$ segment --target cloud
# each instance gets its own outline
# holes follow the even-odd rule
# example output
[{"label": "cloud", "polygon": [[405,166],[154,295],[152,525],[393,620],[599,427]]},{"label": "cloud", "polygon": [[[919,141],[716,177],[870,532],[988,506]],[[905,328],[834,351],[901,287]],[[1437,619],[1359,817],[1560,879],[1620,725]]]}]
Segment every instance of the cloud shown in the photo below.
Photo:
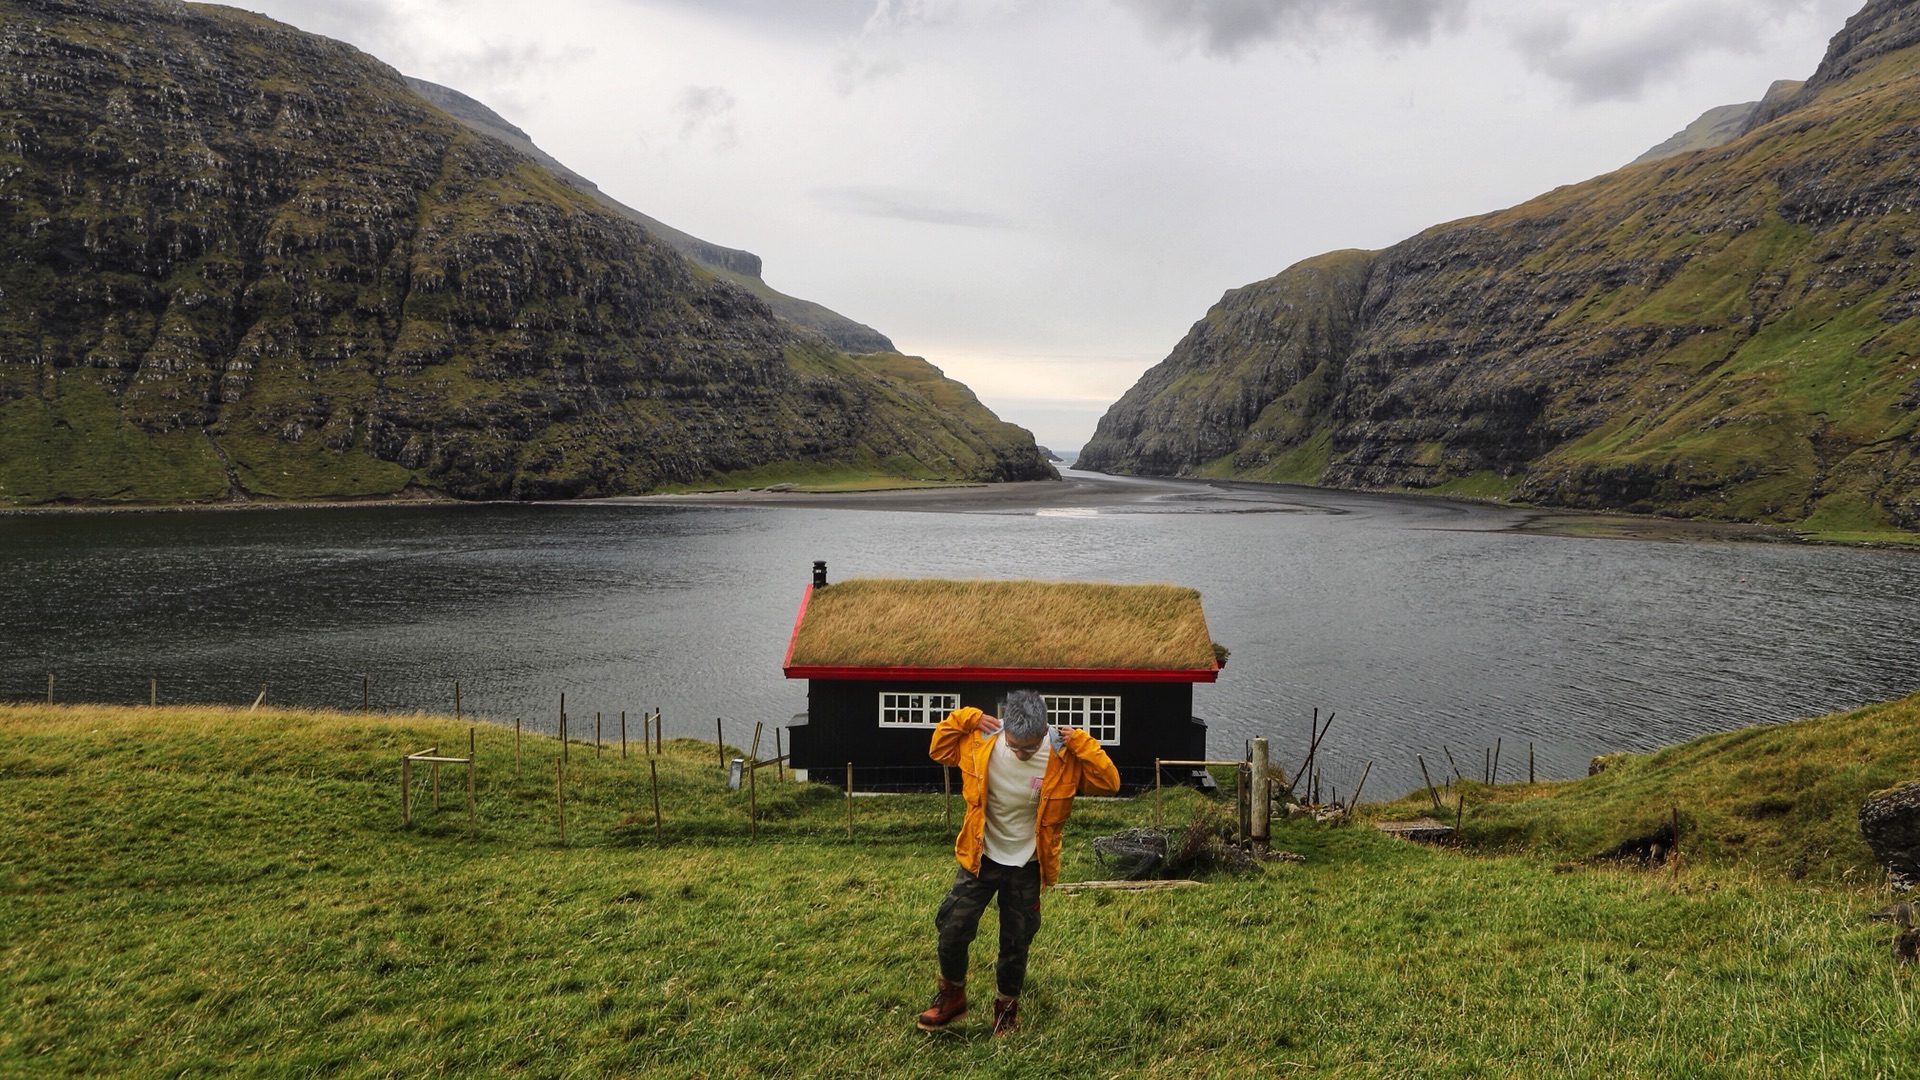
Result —
[{"label": "cloud", "polygon": [[1801,0],[1628,0],[1611,4],[1535,8],[1510,38],[1528,67],[1566,86],[1577,103],[1637,99],[1650,83],[1675,75],[1694,57],[1715,52],[1746,53],[1759,50],[1764,26],[1806,6]]},{"label": "cloud", "polygon": [[844,48],[833,66],[832,85],[835,91],[843,96],[848,95],[863,87],[903,72],[905,66],[899,55],[888,52],[871,52],[854,43]]},{"label": "cloud", "polygon": [[1113,0],[1122,8],[1131,11],[1162,37],[1183,44],[1197,44],[1206,54],[1234,59],[1253,47],[1272,41],[1315,41],[1346,26],[1357,24],[1388,44],[1429,41],[1436,30],[1459,25],[1470,0]]},{"label": "cloud", "polygon": [[841,187],[814,191],[815,197],[827,206],[845,213],[930,224],[980,228],[1010,228],[1013,222],[1001,215],[964,208],[935,193],[883,187]]},{"label": "cloud", "polygon": [[675,101],[673,112],[680,122],[680,137],[682,141],[692,141],[703,136],[710,138],[719,149],[729,149],[737,143],[737,130],[733,115],[738,102],[731,93],[719,86],[689,86],[682,91]]}]

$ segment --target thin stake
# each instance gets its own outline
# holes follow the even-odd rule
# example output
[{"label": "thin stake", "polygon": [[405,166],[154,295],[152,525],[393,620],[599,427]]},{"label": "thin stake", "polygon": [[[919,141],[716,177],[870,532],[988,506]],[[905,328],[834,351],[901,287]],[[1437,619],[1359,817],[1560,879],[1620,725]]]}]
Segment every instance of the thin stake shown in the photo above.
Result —
[{"label": "thin stake", "polygon": [[469,820],[469,831],[470,837],[476,833],[476,787],[476,762],[470,751],[468,762],[469,782],[468,796]]},{"label": "thin stake", "polygon": [[1497,784],[1497,775],[1501,752],[1501,747],[1502,739],[1497,737],[1495,746],[1493,750],[1492,761],[1490,772],[1490,782]]},{"label": "thin stake", "polygon": [[515,755],[516,779],[521,773],[521,718],[515,717]]},{"label": "thin stake", "polygon": [[1483,769],[1483,782],[1490,784],[1492,783],[1491,776],[1492,748],[1484,748]]},{"label": "thin stake", "polygon": [[[1307,759],[1295,777],[1310,777],[1310,770],[1317,755],[1317,750],[1337,713],[1330,711],[1325,724],[1311,742]],[[1317,723],[1317,707],[1314,711]],[[1317,796],[1312,799],[1317,803]]]},{"label": "thin stake", "polygon": [[1530,785],[1535,783],[1535,771],[1534,750],[1533,743],[1529,741],[1528,748],[1528,782]]},{"label": "thin stake", "polygon": [[847,764],[846,777],[846,795],[847,835],[850,841],[853,836],[853,764],[850,760]]},{"label": "thin stake", "polygon": [[1676,885],[1680,866],[1680,835],[1677,808],[1675,803],[1672,807],[1672,824],[1673,838],[1671,851],[1672,871],[1671,881]]},{"label": "thin stake", "polygon": [[1443,744],[1443,751],[1446,755],[1450,765],[1454,773],[1456,781],[1463,783],[1464,777],[1454,760],[1449,748]]},{"label": "thin stake", "polygon": [[723,776],[727,773],[727,765],[725,753],[724,734],[722,718],[716,717],[716,738],[720,768]]},{"label": "thin stake", "polygon": [[1458,845],[1462,839],[1462,827],[1464,812],[1464,804],[1465,794],[1464,789],[1459,789],[1456,814],[1455,840]]},{"label": "thin stake", "polygon": [[782,729],[776,725],[776,776],[778,781],[784,782],[784,768],[785,756],[783,746],[783,736]]},{"label": "thin stake", "polygon": [[251,713],[256,711],[263,702],[267,692],[267,687],[263,685],[259,694],[255,701],[248,711]]},{"label": "thin stake", "polygon": [[621,759],[625,760],[627,756],[627,734],[626,711],[622,710],[620,714],[620,733]]},{"label": "thin stake", "polygon": [[756,722],[756,725],[748,756],[750,762],[757,765],[759,761],[757,754],[765,722]]},{"label": "thin stake", "polygon": [[656,743],[656,753],[663,753],[663,723],[659,709],[656,705],[654,712],[654,728]]},{"label": "thin stake", "polygon": [[560,729],[560,734],[562,742],[562,753],[561,758],[563,762],[568,760],[567,714],[565,708],[565,695],[563,691],[560,695],[560,711],[559,715]]},{"label": "thin stake", "polygon": [[463,715],[462,706],[461,685],[459,681],[455,682],[454,693],[456,709],[456,720],[461,720]]},{"label": "thin stake", "polygon": [[750,838],[757,838],[757,774],[758,770],[754,763],[750,762],[748,767],[749,799]]},{"label": "thin stake", "polygon": [[1441,802],[1438,794],[1435,790],[1429,775],[1422,756],[1417,755],[1417,759],[1426,782],[1429,793],[1436,813],[1441,812],[1442,808]]},{"label": "thin stake", "polygon": [[362,699],[362,712],[369,711],[369,691],[370,677],[363,675]]},{"label": "thin stake", "polygon": [[651,787],[656,831],[656,838],[661,834],[661,818],[657,774],[657,759],[649,759]]},{"label": "thin stake", "polygon": [[564,823],[564,761],[556,761],[556,794],[558,811],[559,841],[561,846],[565,846]]},{"label": "thin stake", "polygon": [[1370,759],[1363,770],[1363,774],[1354,791],[1352,798],[1352,803],[1350,809],[1357,809],[1365,783],[1370,773],[1371,765]]}]

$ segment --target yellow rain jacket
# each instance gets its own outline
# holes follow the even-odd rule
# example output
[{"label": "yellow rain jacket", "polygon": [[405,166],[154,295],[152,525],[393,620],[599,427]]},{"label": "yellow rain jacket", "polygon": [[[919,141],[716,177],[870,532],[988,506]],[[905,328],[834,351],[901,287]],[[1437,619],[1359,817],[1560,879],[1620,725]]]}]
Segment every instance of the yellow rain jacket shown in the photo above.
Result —
[{"label": "yellow rain jacket", "polygon": [[[1036,831],[1036,853],[1043,887],[1054,884],[1058,875],[1063,826],[1069,817],[1076,794],[1112,794],[1121,786],[1117,769],[1097,740],[1082,730],[1061,727],[1063,749],[1051,751],[1042,780]],[[930,757],[945,765],[957,765],[961,769],[966,807],[963,823],[955,842],[955,857],[969,872],[978,874],[983,855],[989,755],[999,734],[984,737],[979,733],[980,709],[965,706],[950,713],[936,728],[931,740]]]}]

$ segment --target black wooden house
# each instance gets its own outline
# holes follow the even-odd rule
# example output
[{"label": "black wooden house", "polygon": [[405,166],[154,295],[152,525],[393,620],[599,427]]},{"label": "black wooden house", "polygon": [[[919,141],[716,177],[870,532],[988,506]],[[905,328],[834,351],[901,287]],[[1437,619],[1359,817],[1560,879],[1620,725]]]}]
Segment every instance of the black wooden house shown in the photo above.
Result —
[{"label": "black wooden house", "polygon": [[[858,579],[828,586],[823,564],[815,564],[815,581],[802,598],[783,668],[787,678],[808,680],[808,709],[790,724],[789,761],[809,779],[843,785],[850,767],[856,790],[941,790],[943,769],[928,758],[931,731],[952,709],[971,705],[993,715],[1012,689],[1031,688],[1046,698],[1051,722],[1081,728],[1099,739],[1120,770],[1124,791],[1153,786],[1155,759],[1198,760],[1206,758],[1206,723],[1193,716],[1193,684],[1216,681],[1225,654],[1209,638],[1197,591],[1169,585],[1123,585],[1069,582]],[[1167,768],[1163,782],[1199,783],[1205,774],[1189,768]]]}]

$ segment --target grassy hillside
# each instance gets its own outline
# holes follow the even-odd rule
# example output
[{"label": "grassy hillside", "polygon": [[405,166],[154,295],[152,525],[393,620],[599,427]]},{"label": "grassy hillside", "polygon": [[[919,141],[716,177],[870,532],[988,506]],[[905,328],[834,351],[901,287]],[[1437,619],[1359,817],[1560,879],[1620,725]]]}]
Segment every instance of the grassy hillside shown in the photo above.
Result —
[{"label": "grassy hillside", "polygon": [[[854,841],[832,788],[768,782],[758,840],[748,839],[743,796],[725,793],[712,745],[671,738],[659,763],[665,832],[653,833],[645,761],[570,748],[566,847],[557,842],[553,740],[528,736],[517,777],[511,730],[479,729],[479,833],[469,836],[448,777],[445,809],[400,827],[398,756],[427,746],[464,747],[469,729],[444,718],[202,708],[0,707],[0,973],[0,1074],[351,1074],[1067,1076],[1246,1074],[1309,1076],[1676,1075],[1912,1076],[1920,1059],[1912,971],[1889,960],[1886,929],[1860,920],[1884,899],[1860,880],[1817,888],[1733,862],[1690,861],[1674,889],[1665,875],[1604,866],[1559,873],[1537,855],[1469,856],[1402,843],[1360,828],[1282,827],[1275,842],[1307,859],[1162,894],[1049,893],[1019,1036],[994,1041],[977,1020],[955,1035],[929,1039],[910,1024],[932,988],[932,910],[952,875],[940,796],[857,799]],[[1146,800],[1083,803],[1068,830],[1064,878],[1105,876],[1087,855],[1090,836],[1152,819]],[[1910,746],[1912,700],[1874,729]],[[1184,791],[1168,799],[1173,818],[1223,809]],[[1698,760],[1703,784],[1711,753],[1680,750],[1652,769]],[[981,980],[995,933],[988,918],[974,956]],[[1832,797],[1866,776],[1836,771]]]},{"label": "grassy hillside", "polygon": [[13,77],[0,86],[0,506],[370,498],[424,487],[461,498],[567,498],[746,483],[767,472],[970,482],[1051,477],[1028,432],[1005,423],[936,372],[911,384],[879,377],[813,332],[783,321],[760,299],[686,257],[592,190],[576,188],[514,146],[468,128],[426,102],[398,73],[352,47],[229,8],[150,0],[0,0],[0,28]]}]

